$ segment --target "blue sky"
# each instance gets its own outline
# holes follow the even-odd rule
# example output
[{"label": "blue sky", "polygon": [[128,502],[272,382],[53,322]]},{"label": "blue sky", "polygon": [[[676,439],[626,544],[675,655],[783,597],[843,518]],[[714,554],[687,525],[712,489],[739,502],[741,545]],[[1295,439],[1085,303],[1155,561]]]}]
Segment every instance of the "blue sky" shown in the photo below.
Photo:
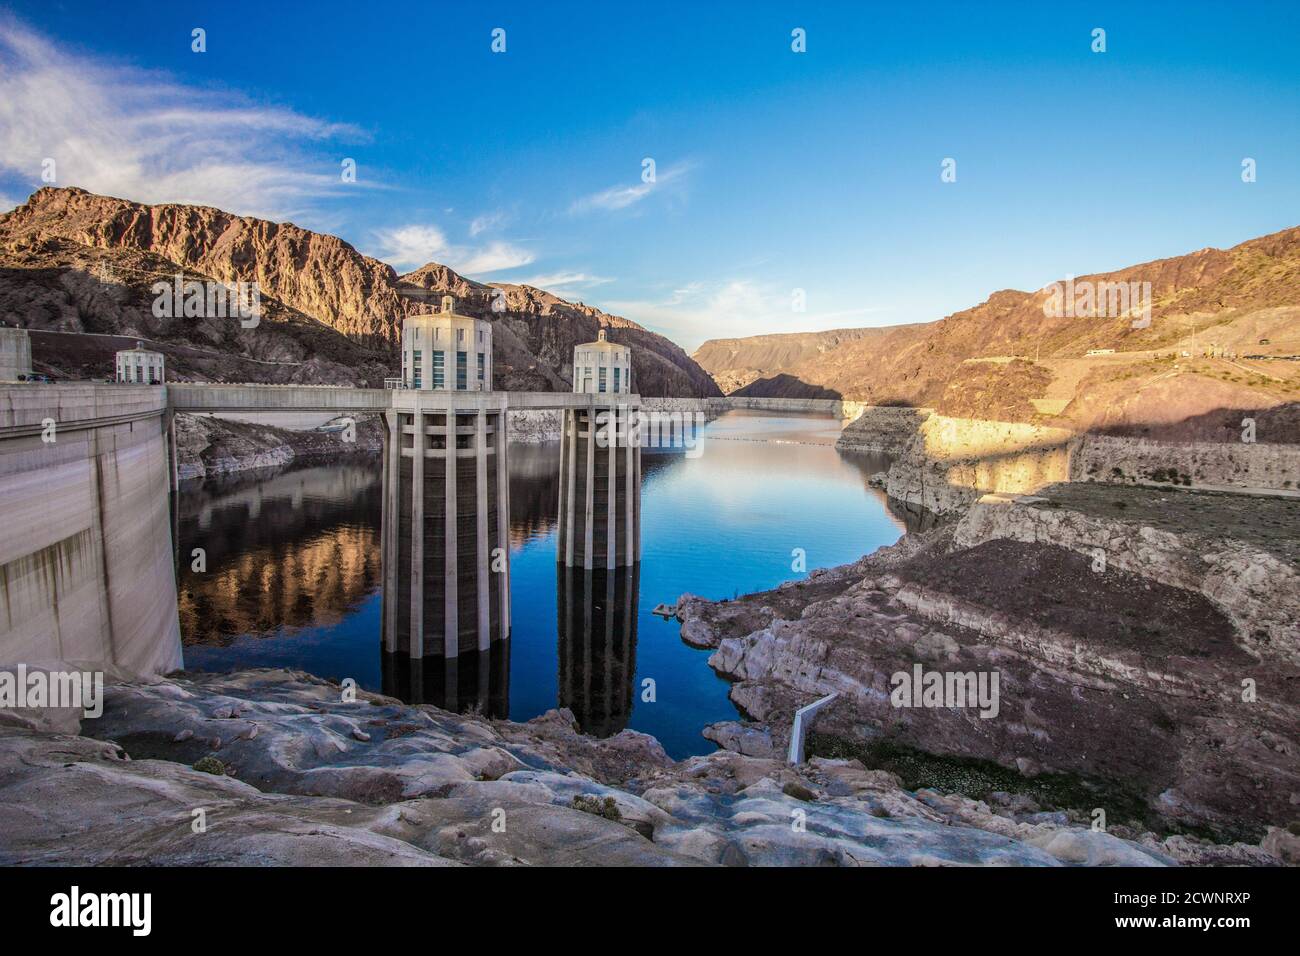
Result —
[{"label": "blue sky", "polygon": [[[557,3],[62,3],[43,0],[0,5],[0,206],[7,208],[41,185],[42,160],[55,158],[57,182],[147,202],[196,201],[335,233],[404,272],[434,258],[481,280],[528,282],[642,322],[692,350],[705,338],[933,320],[1005,288],[1033,289],[1059,278],[1237,242],[1300,223],[1300,3],[922,3]],[[956,182],[940,182],[943,159],[956,159]],[[1256,160],[1257,182],[1242,183],[1241,162]],[[357,182],[341,181],[343,159],[356,160]],[[206,30],[206,53],[191,51],[195,27]],[[794,28],[806,30],[806,53],[791,50]],[[505,29],[505,53],[490,50],[495,28]],[[1090,49],[1098,26],[1106,31],[1106,53]],[[641,179],[646,158],[655,160],[655,183]]]}]

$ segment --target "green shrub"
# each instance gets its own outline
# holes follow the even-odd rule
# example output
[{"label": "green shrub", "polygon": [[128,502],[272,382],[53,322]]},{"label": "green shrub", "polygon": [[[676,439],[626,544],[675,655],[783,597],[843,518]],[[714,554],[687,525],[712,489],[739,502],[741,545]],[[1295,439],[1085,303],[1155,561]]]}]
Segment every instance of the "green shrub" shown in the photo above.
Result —
[{"label": "green shrub", "polygon": [[194,770],[215,775],[225,775],[227,771],[225,764],[217,758],[209,755],[202,758],[193,765]]},{"label": "green shrub", "polygon": [[571,807],[580,811],[590,813],[615,822],[621,821],[622,817],[614,798],[609,796],[602,798],[593,794],[576,795],[572,800]]}]

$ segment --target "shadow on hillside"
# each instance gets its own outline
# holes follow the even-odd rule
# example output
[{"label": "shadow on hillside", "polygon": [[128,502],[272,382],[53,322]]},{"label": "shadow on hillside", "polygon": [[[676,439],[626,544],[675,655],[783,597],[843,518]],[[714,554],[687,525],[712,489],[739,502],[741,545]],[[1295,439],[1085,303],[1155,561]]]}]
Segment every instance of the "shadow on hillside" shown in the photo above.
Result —
[{"label": "shadow on hillside", "polygon": [[811,384],[789,374],[783,373],[771,377],[757,380],[732,393],[732,397],[788,398],[796,399],[820,399],[839,400],[844,396],[838,391]]},{"label": "shadow on hillside", "polygon": [[1273,407],[1257,408],[1222,408],[1172,422],[1126,422],[1104,425],[1095,429],[1095,433],[1108,436],[1171,442],[1203,442],[1233,444],[1241,443],[1246,420],[1254,420],[1254,441],[1269,444],[1279,443],[1292,444],[1300,443],[1300,402],[1288,402]]}]

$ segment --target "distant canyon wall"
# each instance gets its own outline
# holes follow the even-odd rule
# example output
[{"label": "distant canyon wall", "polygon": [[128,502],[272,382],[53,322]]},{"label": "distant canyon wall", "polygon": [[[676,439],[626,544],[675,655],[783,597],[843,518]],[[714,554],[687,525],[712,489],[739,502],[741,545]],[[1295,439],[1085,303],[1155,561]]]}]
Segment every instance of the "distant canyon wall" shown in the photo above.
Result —
[{"label": "distant canyon wall", "polygon": [[[612,341],[631,347],[634,378],[640,391],[650,394],[709,396],[722,394],[710,376],[676,344],[630,320],[525,285],[477,283],[436,262],[400,276],[387,264],[362,254],[339,237],[206,207],[178,204],[146,205],[73,188],[44,187],[0,218],[0,311],[24,327],[47,334],[32,340],[35,369],[63,378],[111,376],[115,338],[142,339],[165,354],[172,379],[379,385],[395,371],[396,346],[404,317],[453,294],[458,312],[493,322],[494,386],[504,390],[565,391],[570,385],[573,349],[607,331]],[[171,280],[178,272],[195,281],[257,283],[262,320],[254,328],[217,317],[155,316],[153,283]]]}]

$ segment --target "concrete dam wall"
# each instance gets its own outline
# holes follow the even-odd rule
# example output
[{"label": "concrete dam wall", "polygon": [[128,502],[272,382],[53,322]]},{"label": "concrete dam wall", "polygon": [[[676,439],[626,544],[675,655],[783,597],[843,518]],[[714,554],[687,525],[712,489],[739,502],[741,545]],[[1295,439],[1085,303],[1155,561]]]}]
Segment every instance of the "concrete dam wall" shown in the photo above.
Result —
[{"label": "concrete dam wall", "polygon": [[62,660],[92,665],[108,665],[135,673],[162,673],[182,666],[168,491],[165,390],[160,387],[100,385],[19,385],[0,388],[0,509],[5,531],[0,537],[0,664]]}]

